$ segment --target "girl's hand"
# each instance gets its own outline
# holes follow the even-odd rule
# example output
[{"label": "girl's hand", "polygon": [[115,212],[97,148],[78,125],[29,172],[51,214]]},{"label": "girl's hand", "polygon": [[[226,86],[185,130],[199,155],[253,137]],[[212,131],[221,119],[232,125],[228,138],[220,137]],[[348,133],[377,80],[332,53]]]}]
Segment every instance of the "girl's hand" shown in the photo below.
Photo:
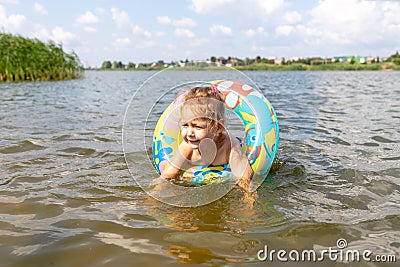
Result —
[{"label": "girl's hand", "polygon": [[176,152],[169,162],[166,163],[166,167],[164,169],[161,174],[162,177],[166,179],[174,179],[178,177],[183,169],[187,168],[190,161],[187,159],[191,158],[191,153],[192,155],[193,149],[186,142],[182,142],[179,146],[178,150]]},{"label": "girl's hand", "polygon": [[251,180],[249,176],[242,176],[244,177],[240,178],[237,184],[239,186],[244,190],[247,192],[251,191],[250,190],[250,188]]},{"label": "girl's hand", "polygon": [[230,153],[229,164],[231,168],[233,176],[239,179],[237,184],[247,192],[251,191],[250,190],[251,183],[251,179],[253,175],[253,171],[249,163],[247,158],[241,149],[241,148],[238,142],[232,144],[232,147]]}]

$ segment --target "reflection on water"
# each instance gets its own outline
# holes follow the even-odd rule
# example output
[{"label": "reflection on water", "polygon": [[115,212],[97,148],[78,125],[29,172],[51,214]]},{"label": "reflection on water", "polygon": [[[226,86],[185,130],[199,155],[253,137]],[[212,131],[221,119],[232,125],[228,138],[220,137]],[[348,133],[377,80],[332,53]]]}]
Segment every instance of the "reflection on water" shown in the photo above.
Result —
[{"label": "reflection on water", "polygon": [[[150,72],[93,72],[81,80],[54,82],[0,83],[0,159],[1,163],[0,190],[0,253],[3,263],[8,266],[64,266],[116,265],[174,266],[180,263],[225,266],[266,265],[257,260],[256,253],[266,245],[271,249],[318,249],[336,246],[336,239],[345,238],[350,249],[368,249],[377,254],[400,254],[399,194],[400,164],[399,150],[400,98],[400,72],[250,72],[246,73],[265,94],[277,112],[281,128],[281,137],[278,157],[267,179],[250,199],[237,187],[220,199],[207,205],[194,208],[181,208],[169,206],[150,198],[138,185],[135,180],[156,178],[154,170],[146,167],[149,159],[146,153],[132,153],[137,166],[129,173],[122,150],[121,130],[125,109],[138,86],[154,73]],[[187,80],[195,72],[176,72],[158,89],[163,91],[168,84],[178,83],[184,75]],[[234,122],[229,127],[240,132],[240,125]],[[143,106],[152,104],[144,101],[137,108],[139,113]],[[142,145],[144,140],[131,140],[134,145]],[[224,72],[212,72],[211,76],[224,76]],[[320,265],[333,266],[334,262],[324,261]],[[296,264],[308,266],[307,261]],[[353,264],[363,266],[362,262]]]}]

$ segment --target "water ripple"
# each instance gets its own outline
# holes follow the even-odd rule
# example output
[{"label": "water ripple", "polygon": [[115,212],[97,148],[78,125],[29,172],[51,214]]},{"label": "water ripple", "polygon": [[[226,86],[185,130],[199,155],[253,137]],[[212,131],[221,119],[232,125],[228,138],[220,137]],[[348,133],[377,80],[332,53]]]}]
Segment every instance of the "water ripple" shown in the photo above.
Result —
[{"label": "water ripple", "polygon": [[[122,151],[121,136],[123,116],[130,98],[138,86],[155,72],[88,72],[83,80],[57,82],[0,84],[0,115],[1,132],[0,147],[2,173],[0,179],[0,237],[2,261],[11,266],[20,266],[66,265],[71,266],[145,264],[149,266],[174,266],[178,263],[192,263],[202,265],[257,264],[256,253],[267,244],[271,249],[290,248],[320,248],[334,246],[337,238],[347,238],[350,248],[373,249],[375,253],[392,253],[399,255],[400,166],[398,129],[400,114],[399,74],[382,72],[252,72],[245,73],[258,85],[277,111],[281,129],[281,137],[278,155],[266,180],[254,195],[248,196],[237,188],[217,201],[194,209],[171,207],[151,198],[136,184],[135,179],[150,181],[157,176],[154,171],[143,167],[149,159],[145,152],[132,155],[138,167],[129,174]],[[179,83],[180,75],[192,76],[192,72],[179,72],[170,77]],[[233,123],[230,127],[239,131],[243,125]],[[131,140],[142,146],[143,140]],[[163,111],[157,106],[156,115]],[[213,73],[224,76],[223,72]],[[161,83],[159,90],[165,89]]]}]

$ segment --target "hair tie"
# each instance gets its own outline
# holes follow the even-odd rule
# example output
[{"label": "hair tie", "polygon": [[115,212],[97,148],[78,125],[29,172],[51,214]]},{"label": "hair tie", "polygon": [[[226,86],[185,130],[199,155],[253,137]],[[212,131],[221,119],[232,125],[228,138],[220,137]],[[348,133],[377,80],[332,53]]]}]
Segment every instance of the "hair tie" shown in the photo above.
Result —
[{"label": "hair tie", "polygon": [[212,85],[211,87],[210,85],[211,90],[217,93],[221,93],[220,92],[217,87],[216,85]]}]

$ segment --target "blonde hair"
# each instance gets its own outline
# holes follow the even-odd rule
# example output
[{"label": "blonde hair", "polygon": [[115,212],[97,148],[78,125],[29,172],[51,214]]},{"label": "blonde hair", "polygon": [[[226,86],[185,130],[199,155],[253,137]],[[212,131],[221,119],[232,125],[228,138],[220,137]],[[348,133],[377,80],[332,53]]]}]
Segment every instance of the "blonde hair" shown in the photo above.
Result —
[{"label": "blonde hair", "polygon": [[[215,88],[209,86],[205,87],[195,87],[189,90],[187,94],[184,97],[184,103],[181,107],[189,107],[195,116],[195,120],[198,119],[204,119],[209,120],[209,125],[211,130],[217,131],[219,127],[223,127],[226,118],[225,115],[225,109],[223,97],[221,95]],[[219,132],[222,133],[223,131]]]}]

